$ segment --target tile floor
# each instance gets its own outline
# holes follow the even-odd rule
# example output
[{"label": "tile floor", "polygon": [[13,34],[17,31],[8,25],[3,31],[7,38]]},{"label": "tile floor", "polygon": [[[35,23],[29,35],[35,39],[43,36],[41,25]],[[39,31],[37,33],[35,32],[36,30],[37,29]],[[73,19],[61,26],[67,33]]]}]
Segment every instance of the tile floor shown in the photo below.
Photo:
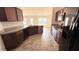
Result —
[{"label": "tile floor", "polygon": [[58,51],[58,45],[54,39],[53,38],[51,34],[50,33],[50,28],[43,28],[43,34],[36,34],[29,37],[22,43],[24,44],[22,44],[18,47],[15,49],[13,50],[16,51]]}]

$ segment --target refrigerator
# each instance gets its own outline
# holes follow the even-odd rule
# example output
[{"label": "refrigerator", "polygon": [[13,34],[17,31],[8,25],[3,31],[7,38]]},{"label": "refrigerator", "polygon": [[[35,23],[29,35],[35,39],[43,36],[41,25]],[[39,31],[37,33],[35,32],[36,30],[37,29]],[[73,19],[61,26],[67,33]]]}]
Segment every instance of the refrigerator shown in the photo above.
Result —
[{"label": "refrigerator", "polygon": [[[71,7],[73,8],[70,8],[69,7],[65,9],[65,13],[66,13],[64,21],[64,25],[62,29],[63,29],[62,34],[62,35],[59,46],[59,50],[62,51],[79,51],[79,12],[78,8],[79,10],[78,6],[77,8]],[[73,11],[74,11],[74,12],[73,13]]]}]

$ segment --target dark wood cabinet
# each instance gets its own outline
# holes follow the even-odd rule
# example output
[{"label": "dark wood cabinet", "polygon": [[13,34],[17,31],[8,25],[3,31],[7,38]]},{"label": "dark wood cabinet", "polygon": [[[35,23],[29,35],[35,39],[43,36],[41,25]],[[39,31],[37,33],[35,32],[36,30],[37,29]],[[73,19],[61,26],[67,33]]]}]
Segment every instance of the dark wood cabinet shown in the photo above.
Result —
[{"label": "dark wood cabinet", "polygon": [[19,46],[24,40],[24,35],[22,31],[18,31],[14,33],[10,33],[2,35],[2,36],[6,49],[9,50],[13,49]]},{"label": "dark wood cabinet", "polygon": [[2,37],[5,47],[7,50],[11,50],[16,48],[21,44],[22,44],[23,41],[28,37],[35,34],[39,34],[43,32],[43,26],[31,26],[29,27],[28,27],[22,30],[16,32],[4,34],[2,34]]},{"label": "dark wood cabinet", "polygon": [[28,27],[24,29],[23,28],[24,36],[25,39],[29,36],[36,34],[42,34],[43,32],[43,26],[32,26]]},{"label": "dark wood cabinet", "polygon": [[41,34],[43,33],[43,26],[39,26],[38,29],[38,33]]},{"label": "dark wood cabinet", "polygon": [[17,21],[17,19],[16,8],[12,7],[5,7],[4,10],[5,8],[5,12],[7,19],[7,21]]},{"label": "dark wood cabinet", "polygon": [[7,18],[5,13],[5,9],[2,7],[0,7],[0,21],[7,21]]},{"label": "dark wood cabinet", "polygon": [[55,20],[56,22],[60,22],[64,21],[65,16],[66,14],[64,10],[65,9],[60,9],[62,10],[57,11],[55,16]]},{"label": "dark wood cabinet", "polygon": [[0,21],[22,21],[23,19],[23,17],[22,10],[18,8],[14,7],[0,7]]},{"label": "dark wood cabinet", "polygon": [[24,37],[24,41],[27,37],[28,39],[29,34],[28,36],[28,28],[24,28],[26,29],[23,29]]},{"label": "dark wood cabinet", "polygon": [[22,10],[18,8],[16,8],[17,16],[18,21],[23,21],[23,17]]},{"label": "dark wood cabinet", "polygon": [[28,35],[31,35],[39,33],[38,32],[38,26],[30,26],[32,27],[28,27]]},{"label": "dark wood cabinet", "polygon": [[24,34],[22,30],[15,33],[16,40],[18,41],[18,44],[21,44],[24,40]]}]

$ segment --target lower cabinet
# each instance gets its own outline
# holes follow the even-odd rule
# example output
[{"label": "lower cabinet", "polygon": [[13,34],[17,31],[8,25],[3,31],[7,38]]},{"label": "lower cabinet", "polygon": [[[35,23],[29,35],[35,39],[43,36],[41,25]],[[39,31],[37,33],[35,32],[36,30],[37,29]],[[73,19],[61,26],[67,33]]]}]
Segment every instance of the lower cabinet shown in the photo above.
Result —
[{"label": "lower cabinet", "polygon": [[52,26],[52,33],[53,37],[58,44],[60,43],[60,40],[62,35],[62,31],[59,31],[59,28],[54,28],[56,27]]},{"label": "lower cabinet", "polygon": [[31,35],[39,33],[38,32],[38,26],[30,26],[32,27],[28,27],[28,35]]},{"label": "lower cabinet", "polygon": [[24,32],[24,34],[25,38],[32,35],[37,34],[42,34],[43,30],[43,26],[31,26],[29,27],[28,27],[23,30]]},{"label": "lower cabinet", "polygon": [[6,49],[9,50],[15,49],[17,47],[28,37],[32,35],[42,33],[43,31],[43,26],[32,26],[28,27],[22,30],[16,32],[5,34],[2,35],[3,41]]},{"label": "lower cabinet", "polygon": [[28,36],[28,28],[24,28],[26,29],[23,29],[24,37],[24,41],[27,37],[28,39],[29,34]]},{"label": "lower cabinet", "polygon": [[24,38],[23,32],[22,31],[18,31],[14,33],[10,33],[2,35],[3,40],[5,45],[5,47],[7,50],[11,50],[17,47],[23,42]]}]

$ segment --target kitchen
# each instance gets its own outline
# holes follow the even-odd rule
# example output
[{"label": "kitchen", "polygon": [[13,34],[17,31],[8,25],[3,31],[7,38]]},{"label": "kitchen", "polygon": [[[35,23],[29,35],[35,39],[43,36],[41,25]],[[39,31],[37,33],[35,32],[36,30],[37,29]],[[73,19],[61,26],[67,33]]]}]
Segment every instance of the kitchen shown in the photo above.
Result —
[{"label": "kitchen", "polygon": [[[67,28],[69,29],[69,28],[71,28],[72,26],[69,25],[72,25],[73,21],[75,18],[76,17],[79,8],[78,7],[40,7],[38,8],[38,7],[36,7],[34,8],[34,7],[19,7],[17,8],[17,7],[0,7],[0,13],[2,14],[0,15],[0,27],[1,29],[0,29],[0,34],[1,34],[0,39],[2,40],[0,42],[1,42],[1,48],[0,49],[1,49],[1,51],[5,51],[5,50],[11,51],[14,50],[15,51],[15,50],[18,51],[20,49],[22,51],[24,49],[24,51],[31,50],[31,51],[42,51],[43,50],[43,51],[70,51],[70,50],[74,50],[71,48],[71,46],[74,47],[71,45],[72,43],[71,40],[69,40],[69,37],[70,35],[68,35],[70,32],[67,33],[67,35],[66,34],[64,31],[68,32],[66,30],[67,30]],[[33,39],[32,42],[30,42],[31,45],[29,45],[29,43],[27,45],[25,45],[26,43],[21,48],[17,48],[20,47],[24,42],[29,42],[30,39],[28,40],[28,39],[30,36],[37,35],[34,37],[31,38],[31,39],[36,37],[38,40],[35,40],[35,39],[34,40],[36,41],[34,42],[34,45],[32,43],[33,43]],[[42,36],[42,40],[40,40]],[[66,29],[65,27],[67,27]],[[28,47],[28,45],[30,46]],[[26,40],[27,37],[27,40]],[[68,40],[65,40],[68,39]],[[35,42],[37,42],[35,43]],[[44,43],[44,42],[46,42]],[[69,26],[70,26],[70,27]],[[68,35],[68,36],[67,36]],[[37,37],[36,36],[37,36]],[[39,40],[40,40],[40,41]],[[3,43],[2,43],[3,42]],[[39,43],[38,43],[39,42]],[[32,45],[33,45],[33,46]],[[35,47],[36,46],[36,47]],[[28,47],[28,48],[27,47]],[[36,49],[35,49],[36,48]],[[74,49],[75,49],[75,48]]]}]

